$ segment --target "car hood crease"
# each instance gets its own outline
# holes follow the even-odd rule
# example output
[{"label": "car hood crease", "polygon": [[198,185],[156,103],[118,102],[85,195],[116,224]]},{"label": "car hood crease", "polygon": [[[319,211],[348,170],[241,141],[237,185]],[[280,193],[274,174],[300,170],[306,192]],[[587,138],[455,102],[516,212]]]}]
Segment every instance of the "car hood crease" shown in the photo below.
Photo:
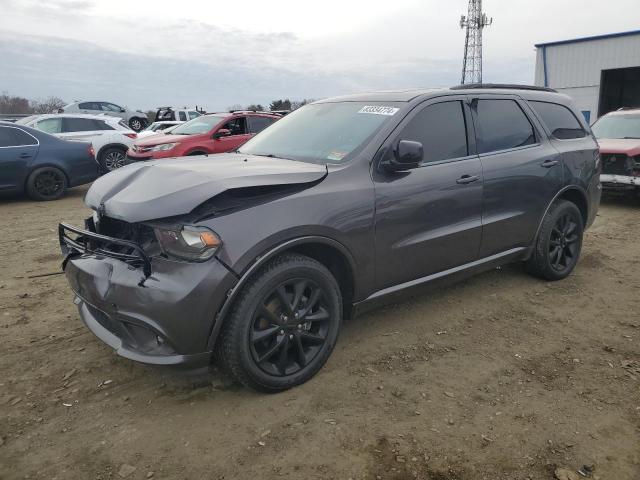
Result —
[{"label": "car hood crease", "polygon": [[294,185],[317,182],[327,175],[327,166],[275,158],[268,158],[231,153],[227,154],[170,159],[138,163],[115,170],[95,181],[85,196],[85,202],[88,206],[110,217],[133,223],[187,214],[200,204],[228,190],[256,186]]}]

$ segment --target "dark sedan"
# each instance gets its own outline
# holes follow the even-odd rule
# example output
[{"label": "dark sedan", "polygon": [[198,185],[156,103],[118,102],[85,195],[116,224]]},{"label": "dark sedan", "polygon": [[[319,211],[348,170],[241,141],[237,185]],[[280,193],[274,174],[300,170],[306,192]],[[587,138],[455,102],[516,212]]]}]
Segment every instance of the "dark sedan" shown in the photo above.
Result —
[{"label": "dark sedan", "polygon": [[67,141],[28,127],[7,122],[0,122],[0,193],[26,194],[33,199],[42,201],[59,199],[69,188],[92,182],[98,175],[98,167],[91,144],[82,142]]}]

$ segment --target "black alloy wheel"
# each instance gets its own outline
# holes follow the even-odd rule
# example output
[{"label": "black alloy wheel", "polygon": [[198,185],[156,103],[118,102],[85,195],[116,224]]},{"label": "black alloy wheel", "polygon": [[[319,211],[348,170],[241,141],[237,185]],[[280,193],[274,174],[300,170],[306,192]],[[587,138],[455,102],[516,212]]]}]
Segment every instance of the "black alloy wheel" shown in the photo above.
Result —
[{"label": "black alloy wheel", "polygon": [[326,362],[336,343],[342,319],[342,301],[340,289],[334,277],[324,265],[313,259],[299,254],[286,253],[270,261],[253,276],[241,290],[224,322],[216,347],[216,355],[227,372],[242,384],[261,391],[272,393],[284,390],[305,382],[315,375]]},{"label": "black alloy wheel", "polygon": [[66,175],[60,169],[53,167],[43,167],[32,172],[27,181],[27,192],[30,197],[36,200],[45,201],[54,200],[60,198],[65,192],[67,188],[67,182]]},{"label": "black alloy wheel", "polygon": [[582,244],[584,227],[582,214],[575,203],[565,200],[559,200],[553,203],[544,217],[535,242],[532,254],[526,263],[527,269],[532,275],[548,280],[559,280],[567,277],[574,270],[579,258]]},{"label": "black alloy wheel", "polygon": [[560,216],[552,229],[549,244],[549,257],[551,265],[556,271],[561,272],[565,270],[574,263],[578,252],[579,242],[579,238],[577,233],[578,227],[578,221],[572,215],[570,211]]},{"label": "black alloy wheel", "polygon": [[285,376],[297,373],[310,363],[325,345],[329,328],[330,308],[327,304],[321,288],[313,281],[303,278],[297,278],[283,282],[264,296],[255,312],[250,333],[251,353],[258,366],[269,375]]}]

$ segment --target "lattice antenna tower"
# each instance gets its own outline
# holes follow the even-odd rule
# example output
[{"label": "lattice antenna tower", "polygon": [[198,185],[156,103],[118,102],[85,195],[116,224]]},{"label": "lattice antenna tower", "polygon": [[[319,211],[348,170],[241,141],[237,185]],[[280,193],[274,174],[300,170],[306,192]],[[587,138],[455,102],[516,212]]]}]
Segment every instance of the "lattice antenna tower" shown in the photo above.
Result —
[{"label": "lattice antenna tower", "polygon": [[489,18],[486,14],[482,12],[482,0],[469,0],[467,16],[462,15],[460,21],[460,27],[466,29],[465,46],[461,84],[475,83],[482,83],[482,34],[485,27],[492,24],[493,18]]}]

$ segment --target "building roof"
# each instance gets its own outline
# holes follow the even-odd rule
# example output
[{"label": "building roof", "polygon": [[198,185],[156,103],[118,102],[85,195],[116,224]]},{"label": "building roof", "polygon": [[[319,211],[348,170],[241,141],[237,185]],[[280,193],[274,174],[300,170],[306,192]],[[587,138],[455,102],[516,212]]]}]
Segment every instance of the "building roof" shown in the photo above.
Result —
[{"label": "building roof", "polygon": [[630,36],[636,35],[640,35],[640,30],[634,30],[632,31],[628,31],[601,35],[584,37],[572,39],[542,43],[540,43],[535,45],[536,48],[560,45],[590,41]]}]

